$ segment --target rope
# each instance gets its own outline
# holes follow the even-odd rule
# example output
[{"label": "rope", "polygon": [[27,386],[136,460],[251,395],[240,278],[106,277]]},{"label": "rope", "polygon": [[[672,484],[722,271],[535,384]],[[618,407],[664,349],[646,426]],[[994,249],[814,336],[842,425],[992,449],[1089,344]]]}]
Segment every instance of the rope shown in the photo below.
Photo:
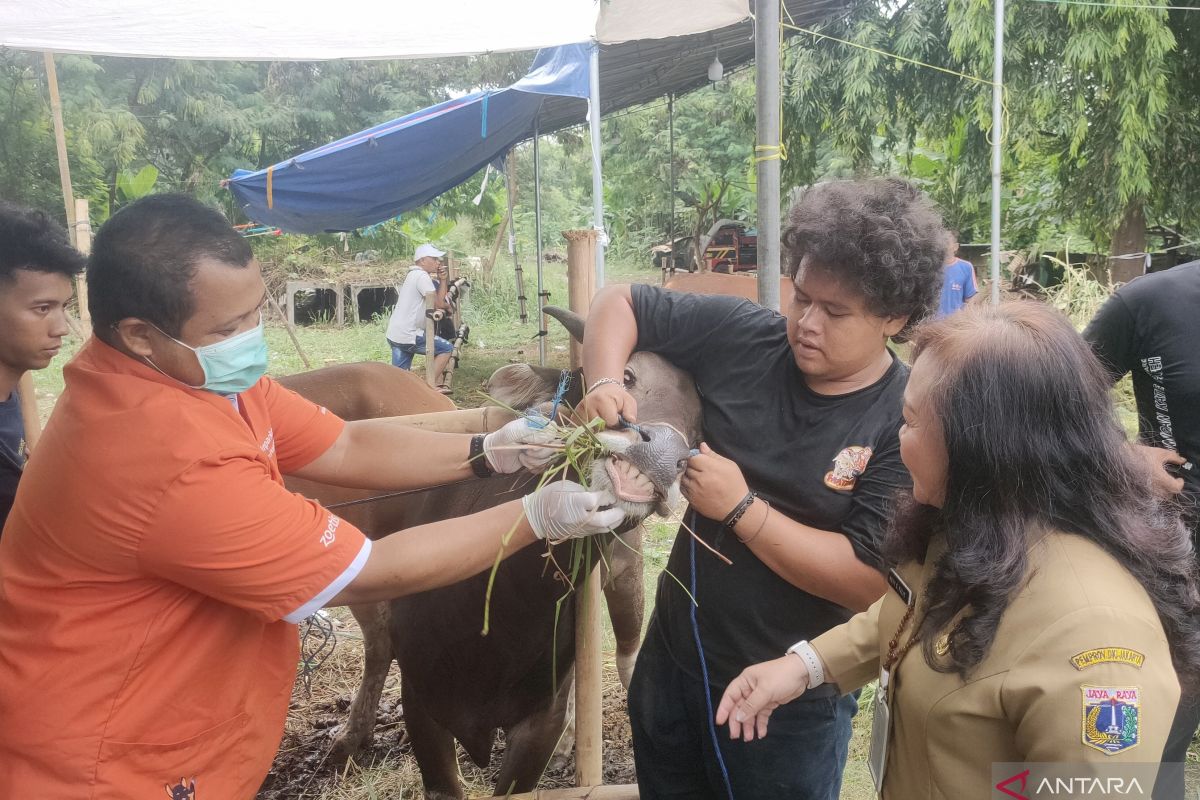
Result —
[{"label": "rope", "polygon": [[543,429],[552,421],[557,418],[559,408],[570,386],[572,377],[569,370],[563,369],[560,373],[560,379],[552,403],[552,408],[548,417],[532,411],[526,413],[527,424],[532,428]]},{"label": "rope", "polygon": [[1101,2],[1094,0],[1032,0],[1037,3],[1076,5],[1117,9],[1138,10],[1167,10],[1190,11],[1200,11],[1200,6],[1180,6],[1145,4],[1132,4]]},{"label": "rope", "polygon": [[[711,689],[705,656],[700,636],[696,613],[697,603],[692,601],[689,606],[693,637],[697,648],[702,677],[707,716],[707,722],[718,765],[723,779],[728,800],[734,800],[729,773],[723,757],[716,728],[714,711],[712,705]],[[693,600],[697,597],[697,584],[695,560],[695,537],[689,539],[690,547],[690,589]],[[693,531],[695,527],[696,512],[691,509],[691,521]]]},{"label": "rope", "polygon": [[337,639],[332,620],[323,612],[319,610],[302,621],[301,640],[301,660],[299,674],[307,693],[311,695],[311,677],[325,663],[335,650]]}]

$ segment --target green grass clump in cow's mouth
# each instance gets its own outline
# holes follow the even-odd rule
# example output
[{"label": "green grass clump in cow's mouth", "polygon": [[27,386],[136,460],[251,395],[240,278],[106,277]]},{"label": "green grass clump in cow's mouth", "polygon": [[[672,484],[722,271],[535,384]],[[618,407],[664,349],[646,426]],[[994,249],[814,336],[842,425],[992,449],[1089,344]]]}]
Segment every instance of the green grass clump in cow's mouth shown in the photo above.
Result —
[{"label": "green grass clump in cow's mouth", "polygon": [[[547,428],[555,433],[561,453],[542,474],[537,485],[538,490],[554,480],[564,479],[571,473],[585,489],[589,489],[593,463],[611,454],[597,434],[605,429],[603,419],[595,418],[586,423],[577,425],[566,425],[555,421],[547,422]],[[601,560],[606,561],[614,542],[621,540],[611,533],[602,536],[571,540],[563,544],[568,550],[564,565],[555,554],[555,545],[547,543],[546,550],[547,569],[554,569],[556,578],[562,580],[567,589],[557,602],[555,618],[556,626],[562,604],[580,584],[588,579],[594,552]],[[502,539],[502,544],[489,574],[485,596],[482,635],[488,635],[490,628],[490,604],[496,575],[506,550],[521,520],[519,517]],[[567,408],[567,419],[574,415],[574,408]]]}]

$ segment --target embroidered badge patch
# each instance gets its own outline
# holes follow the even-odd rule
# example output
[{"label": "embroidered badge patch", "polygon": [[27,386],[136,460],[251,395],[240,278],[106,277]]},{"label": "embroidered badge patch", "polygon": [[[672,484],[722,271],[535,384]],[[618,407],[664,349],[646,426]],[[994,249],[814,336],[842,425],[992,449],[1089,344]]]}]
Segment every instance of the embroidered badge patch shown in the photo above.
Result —
[{"label": "embroidered badge patch", "polygon": [[181,778],[176,785],[164,784],[167,796],[172,800],[196,800],[196,787],[194,778],[190,779]]},{"label": "embroidered badge patch", "polygon": [[1122,752],[1140,743],[1140,690],[1136,687],[1100,687],[1083,685],[1082,689],[1082,740],[1085,745],[1110,755]]},{"label": "embroidered badge patch", "polygon": [[1078,671],[1102,663],[1125,663],[1140,669],[1144,665],[1145,655],[1135,650],[1118,647],[1103,647],[1084,651],[1070,658],[1071,663]]},{"label": "embroidered badge patch", "polygon": [[853,489],[857,479],[864,471],[873,453],[872,448],[864,446],[850,446],[839,452],[833,461],[833,467],[824,477],[825,486],[835,490],[842,491]]}]

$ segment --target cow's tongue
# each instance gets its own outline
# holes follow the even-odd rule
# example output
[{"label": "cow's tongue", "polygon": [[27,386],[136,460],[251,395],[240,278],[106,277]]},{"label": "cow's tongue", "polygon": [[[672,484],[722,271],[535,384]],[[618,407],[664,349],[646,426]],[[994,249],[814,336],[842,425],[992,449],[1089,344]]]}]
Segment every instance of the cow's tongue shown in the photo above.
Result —
[{"label": "cow's tongue", "polygon": [[630,475],[624,463],[614,458],[609,458],[604,466],[613,485],[614,494],[621,500],[638,503],[646,503],[655,500],[653,491],[637,485],[638,481]]}]

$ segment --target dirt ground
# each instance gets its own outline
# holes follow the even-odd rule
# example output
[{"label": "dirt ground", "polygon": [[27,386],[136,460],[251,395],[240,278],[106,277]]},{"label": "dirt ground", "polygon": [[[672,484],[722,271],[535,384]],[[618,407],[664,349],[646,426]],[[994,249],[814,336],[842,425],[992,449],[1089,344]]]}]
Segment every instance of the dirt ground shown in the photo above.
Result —
[{"label": "dirt ground", "polygon": [[[312,675],[307,686],[302,679],[295,688],[283,740],[273,767],[258,795],[258,800],[348,800],[360,798],[421,798],[420,778],[405,730],[398,671],[394,663],[384,691],[372,742],[347,764],[333,763],[327,756],[354,695],[361,670],[362,639],[353,619],[343,608],[333,612],[337,643],[332,654]],[[604,674],[604,782],[610,784],[635,783],[629,724],[625,713],[625,691],[619,682],[610,656]],[[503,733],[499,734],[489,767],[481,769],[459,748],[460,768],[469,797],[489,795],[504,754]],[[540,789],[574,786],[574,757],[551,765],[541,780]]]}]

